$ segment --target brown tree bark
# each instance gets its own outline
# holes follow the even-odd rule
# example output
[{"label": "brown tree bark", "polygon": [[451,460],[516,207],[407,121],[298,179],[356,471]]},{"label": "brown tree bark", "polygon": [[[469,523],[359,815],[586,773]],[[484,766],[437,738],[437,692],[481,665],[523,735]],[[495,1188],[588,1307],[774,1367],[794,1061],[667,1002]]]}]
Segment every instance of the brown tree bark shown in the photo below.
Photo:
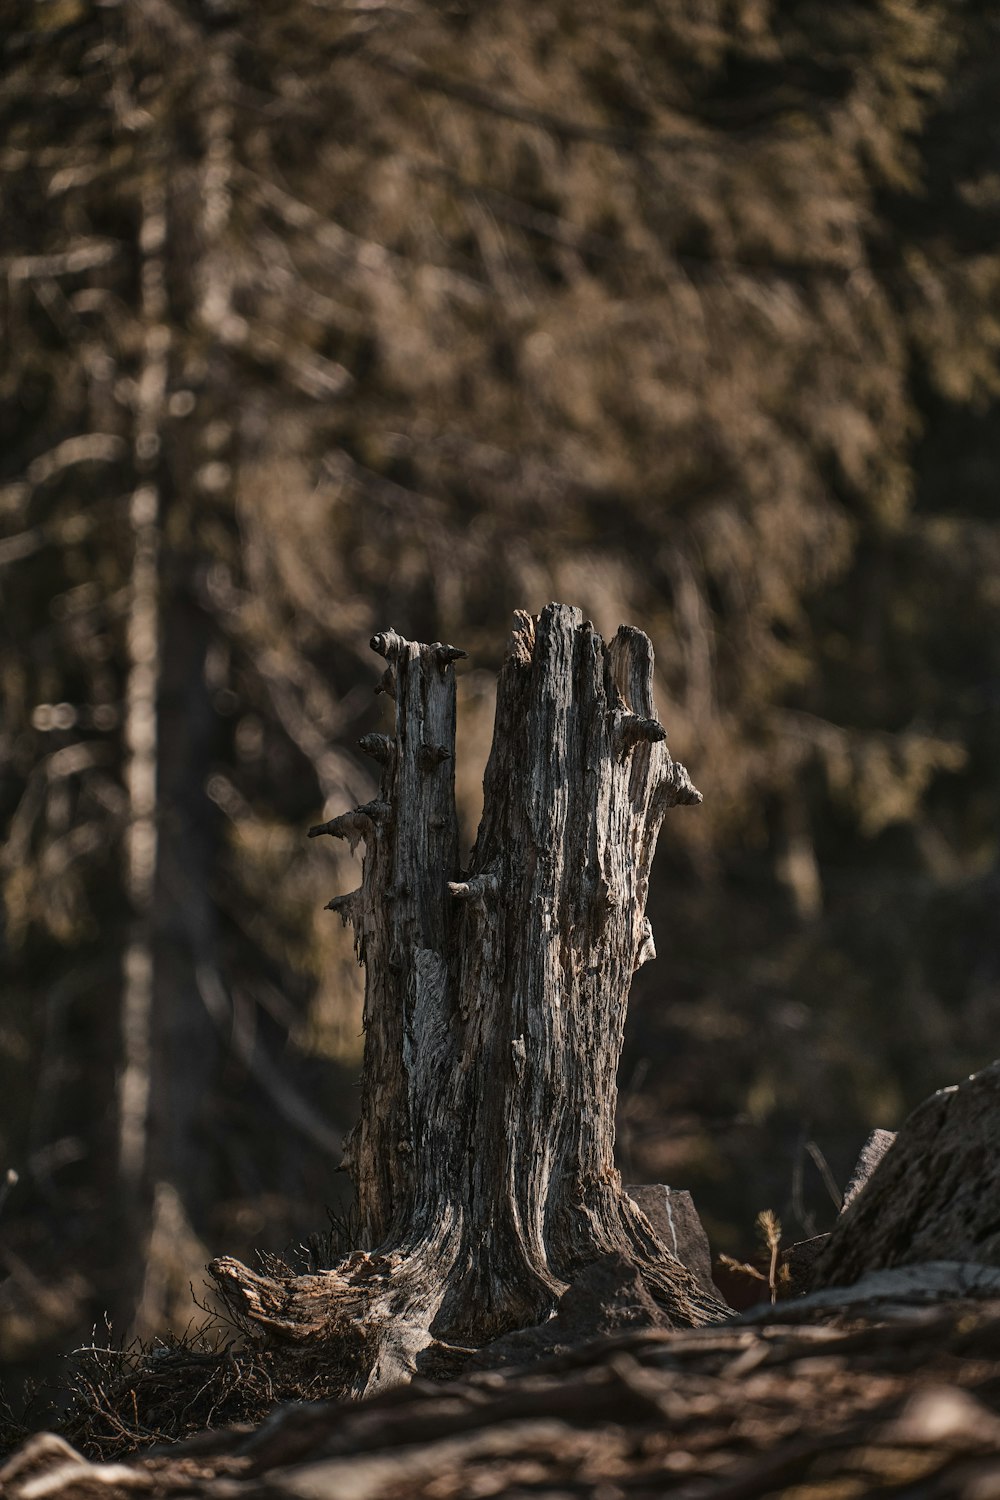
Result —
[{"label": "brown tree bark", "polygon": [[455,647],[411,643],[389,630],[371,643],[388,662],[381,686],[395,698],[395,733],[362,742],[384,767],[375,801],[311,831],[366,842],[362,886],[329,904],[354,925],[359,956],[366,967],[366,1041],[360,1118],[346,1148],[369,1252],[357,1253],[332,1271],[279,1283],[224,1258],[210,1267],[226,1299],[272,1338],[355,1337],[355,1389],[365,1391],[431,1366],[444,1347],[472,1348],[545,1319],[580,1270],[605,1256],[623,1257],[639,1269],[650,1292],[676,1327],[711,1321],[726,1311],[671,1253],[627,1194],[613,1161],[616,1076],[632,975],[655,952],[644,904],[660,820],[670,806],[701,801],[683,766],[671,759],[652,699],[653,656],[647,636],[624,626],[608,646],[576,609],[551,604],[537,619],[518,613],[498,685],[495,734],[484,783],[484,812],[469,871],[460,873],[454,787]]}]

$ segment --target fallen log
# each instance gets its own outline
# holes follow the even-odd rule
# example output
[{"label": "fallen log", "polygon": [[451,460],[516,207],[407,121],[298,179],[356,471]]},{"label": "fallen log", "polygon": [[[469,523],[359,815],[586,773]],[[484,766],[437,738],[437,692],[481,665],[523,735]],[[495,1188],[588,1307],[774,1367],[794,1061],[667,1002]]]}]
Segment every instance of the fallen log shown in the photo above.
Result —
[{"label": "fallen log", "polygon": [[660,821],[669,808],[701,801],[683,766],[671,759],[653,701],[653,654],[645,634],[624,626],[608,646],[577,609],[552,604],[537,618],[518,613],[498,683],[495,734],[484,783],[484,811],[469,870],[458,868],[458,823],[454,793],[456,647],[411,643],[390,629],[371,642],[388,664],[378,686],[395,701],[394,733],[363,742],[381,767],[381,789],[373,801],[311,830],[366,845],[361,888],[329,903],[352,927],[366,973],[365,1040],[360,1116],[344,1156],[357,1190],[364,1247],[322,1273],[296,1277],[265,1276],[227,1257],[209,1266],[221,1294],[254,1335],[273,1342],[327,1344],[343,1362],[346,1389],[362,1395],[422,1373],[444,1373],[501,1335],[543,1323],[586,1267],[609,1258],[630,1265],[669,1327],[686,1327],[721,1319],[728,1310],[706,1280],[690,1272],[623,1186],[614,1162],[615,1082],[632,975],[655,951],[644,903]]},{"label": "fallen log", "polygon": [[810,1288],[850,1286],[866,1273],[925,1262],[948,1261],[1000,1267],[1000,1076],[1000,1060],[957,1085],[937,1091],[910,1115],[864,1184],[845,1207],[809,1274]]}]

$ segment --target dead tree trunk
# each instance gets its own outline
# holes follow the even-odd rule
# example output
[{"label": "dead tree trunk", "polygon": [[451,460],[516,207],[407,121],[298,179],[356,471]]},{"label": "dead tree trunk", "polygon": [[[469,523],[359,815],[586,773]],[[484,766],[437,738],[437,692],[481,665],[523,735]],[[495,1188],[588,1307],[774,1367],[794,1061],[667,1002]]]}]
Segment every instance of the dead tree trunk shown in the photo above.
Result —
[{"label": "dead tree trunk", "polygon": [[494,741],[484,783],[484,813],[468,873],[458,871],[458,830],[454,796],[455,647],[410,643],[391,630],[371,642],[388,663],[381,686],[395,698],[395,734],[361,742],[383,766],[380,795],[372,802],[313,831],[366,842],[362,886],[329,904],[354,926],[359,956],[366,967],[365,1049],[361,1115],[346,1148],[370,1253],[357,1253],[329,1272],[281,1283],[223,1259],[210,1268],[227,1299],[272,1337],[310,1340],[355,1334],[359,1391],[428,1367],[442,1346],[478,1347],[503,1333],[543,1321],[580,1270],[605,1255],[623,1256],[640,1270],[650,1292],[677,1327],[713,1320],[726,1312],[672,1255],[623,1189],[613,1158],[616,1078],[631,976],[655,952],[644,904],[658,827],[667,807],[701,801],[684,768],[670,758],[652,700],[653,652],[645,634],[624,626],[608,647],[578,610],[552,604],[536,619],[519,612],[499,680]]}]

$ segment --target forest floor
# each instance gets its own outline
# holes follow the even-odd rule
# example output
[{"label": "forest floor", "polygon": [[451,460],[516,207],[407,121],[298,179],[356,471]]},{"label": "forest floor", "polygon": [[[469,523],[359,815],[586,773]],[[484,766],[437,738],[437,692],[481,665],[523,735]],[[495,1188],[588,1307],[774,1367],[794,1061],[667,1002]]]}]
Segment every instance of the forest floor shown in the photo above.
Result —
[{"label": "forest floor", "polygon": [[[748,1312],[721,1326],[683,1331],[648,1326],[642,1307],[619,1303],[618,1326],[524,1367],[474,1368],[445,1383],[418,1380],[365,1401],[297,1400],[267,1410],[266,1391],[249,1385],[234,1361],[231,1385],[261,1407],[258,1417],[212,1427],[217,1417],[197,1405],[211,1357],[181,1347],[147,1362],[145,1385],[133,1381],[134,1430],[123,1421],[130,1403],[116,1398],[123,1424],[117,1436],[105,1421],[63,1437],[45,1433],[28,1439],[0,1470],[0,1492],[14,1500],[200,1496],[210,1500],[448,1500],[499,1495],[537,1500],[641,1500],[666,1494],[691,1500],[739,1500],[760,1495],[815,1500],[874,1495],[987,1500],[1000,1496],[1000,1297],[868,1297],[860,1284],[850,1299],[801,1298]],[[207,1430],[143,1448],[139,1419],[155,1419],[154,1380],[161,1400],[175,1412],[186,1401]]]}]

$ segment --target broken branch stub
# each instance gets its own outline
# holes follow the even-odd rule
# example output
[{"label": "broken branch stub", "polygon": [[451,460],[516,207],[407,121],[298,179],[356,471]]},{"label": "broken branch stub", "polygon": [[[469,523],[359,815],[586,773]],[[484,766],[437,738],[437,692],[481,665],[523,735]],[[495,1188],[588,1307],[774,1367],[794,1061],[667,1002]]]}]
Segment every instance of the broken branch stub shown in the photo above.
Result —
[{"label": "broken branch stub", "polygon": [[[470,1348],[545,1319],[578,1273],[604,1256],[625,1256],[677,1327],[723,1317],[726,1308],[676,1258],[623,1187],[613,1161],[616,1077],[632,975],[655,952],[644,906],[659,823],[669,806],[701,800],[685,770],[671,759],[652,699],[652,647],[643,632],[624,627],[608,646],[576,609],[551,604],[537,619],[519,611],[498,683],[494,740],[484,782],[484,811],[469,871],[459,871],[454,775],[456,647],[410,643],[390,629],[372,640],[391,672],[395,702],[395,735],[365,738],[383,770],[376,800],[315,830],[366,842],[361,889],[330,904],[354,923],[358,952],[366,966],[365,1043],[360,1116],[346,1148],[367,1243],[379,1253],[352,1258],[325,1276],[293,1279],[274,1296],[284,1336],[332,1336],[334,1328],[360,1328],[358,1390],[410,1374],[444,1345]],[[215,1262],[216,1280],[253,1322],[264,1302],[259,1275],[241,1286],[238,1262]]]}]

